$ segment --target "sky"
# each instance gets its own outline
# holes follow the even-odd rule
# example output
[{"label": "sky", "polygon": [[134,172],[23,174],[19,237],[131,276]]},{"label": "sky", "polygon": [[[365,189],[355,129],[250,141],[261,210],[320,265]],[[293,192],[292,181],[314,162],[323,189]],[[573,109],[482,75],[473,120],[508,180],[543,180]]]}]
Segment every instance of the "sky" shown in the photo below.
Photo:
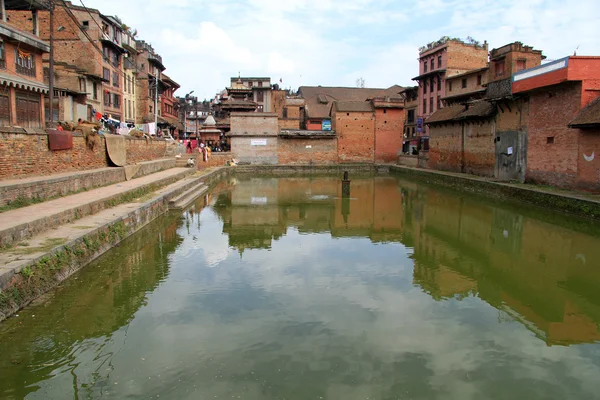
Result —
[{"label": "sky", "polygon": [[[103,14],[119,16],[127,25],[138,30],[138,38],[148,41],[162,57],[169,76],[182,85],[176,95],[182,96],[191,91],[201,99],[208,99],[227,86],[231,76],[268,76],[285,88],[297,89],[301,85],[356,86],[358,77],[363,79],[366,87],[410,86],[415,83],[410,79],[418,74],[418,48],[443,36],[464,38],[470,36],[481,42],[487,39],[491,50],[517,40],[542,50],[549,60],[571,55],[600,55],[599,26],[600,3],[596,0],[579,0],[576,6],[564,0],[261,0],[82,0],[86,6],[100,10]],[[72,0],[73,4],[82,5],[81,0]]]}]

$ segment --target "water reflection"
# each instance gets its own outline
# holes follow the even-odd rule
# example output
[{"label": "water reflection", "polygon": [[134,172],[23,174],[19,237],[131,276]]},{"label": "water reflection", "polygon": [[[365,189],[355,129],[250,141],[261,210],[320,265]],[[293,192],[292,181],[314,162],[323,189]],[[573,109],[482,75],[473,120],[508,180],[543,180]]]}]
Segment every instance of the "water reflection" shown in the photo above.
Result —
[{"label": "water reflection", "polygon": [[[138,310],[146,304],[147,295],[168,277],[169,270],[168,257],[182,240],[177,233],[178,219],[171,216],[156,221],[149,226],[145,235],[137,235],[127,240],[104,257],[87,268],[84,274],[78,274],[64,283],[53,293],[38,301],[38,305],[21,311],[17,317],[10,319],[0,326],[0,398],[20,399],[41,389],[49,391],[45,394],[51,398],[70,397],[64,395],[70,391],[82,394],[101,387],[110,371],[111,360],[127,334],[126,328]],[[53,381],[54,390],[37,382]],[[154,230],[155,234],[147,235]]]},{"label": "water reflection", "polygon": [[60,295],[0,326],[0,397],[17,398],[69,397],[209,399],[220,398],[271,399],[415,399],[594,398],[600,373],[600,292],[600,232],[594,227],[534,210],[516,209],[390,177],[353,179],[350,198],[342,198],[340,179],[327,177],[271,179],[237,177],[221,183],[180,217],[167,219],[140,234],[60,288]]}]

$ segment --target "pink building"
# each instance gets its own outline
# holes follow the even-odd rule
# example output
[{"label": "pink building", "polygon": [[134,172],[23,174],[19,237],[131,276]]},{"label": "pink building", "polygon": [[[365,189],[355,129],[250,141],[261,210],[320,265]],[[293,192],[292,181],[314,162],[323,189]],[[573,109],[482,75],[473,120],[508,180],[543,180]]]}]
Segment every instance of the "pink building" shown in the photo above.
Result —
[{"label": "pink building", "polygon": [[468,42],[444,37],[438,41],[431,43],[419,49],[419,75],[412,79],[418,82],[418,100],[417,131],[420,138],[420,149],[428,150],[428,128],[422,122],[442,106],[442,98],[446,96],[446,78],[472,70],[486,67],[488,60],[488,46],[486,41],[482,45],[474,41]]}]

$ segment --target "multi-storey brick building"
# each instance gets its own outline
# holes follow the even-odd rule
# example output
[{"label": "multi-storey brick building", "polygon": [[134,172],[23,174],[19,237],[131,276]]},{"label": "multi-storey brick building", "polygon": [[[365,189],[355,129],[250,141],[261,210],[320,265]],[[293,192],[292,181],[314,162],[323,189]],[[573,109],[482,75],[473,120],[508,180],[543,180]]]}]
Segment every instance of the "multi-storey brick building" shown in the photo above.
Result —
[{"label": "multi-storey brick building", "polygon": [[404,134],[403,148],[402,149],[403,153],[412,153],[412,150],[417,148],[418,144],[416,128],[417,115],[418,111],[418,86],[405,88],[400,94],[404,100],[405,113]]},{"label": "multi-storey brick building", "polygon": [[137,69],[138,71],[136,93],[137,117],[138,123],[149,123],[154,122],[156,115],[160,110],[159,94],[166,89],[166,85],[161,79],[162,72],[166,69],[162,62],[162,57],[156,53],[151,45],[142,40],[136,41],[136,48],[138,52],[137,59]]},{"label": "multi-storey brick building", "polygon": [[26,128],[44,128],[44,93],[48,93],[48,88],[43,79],[43,70],[42,55],[49,51],[49,45],[34,34],[20,29],[4,21],[0,21],[0,126],[18,126]]},{"label": "multi-storey brick building", "polygon": [[123,108],[124,120],[125,122],[134,124],[138,122],[137,117],[137,96],[136,92],[138,72],[137,67],[137,58],[138,52],[136,48],[136,42],[131,32],[127,30],[123,32],[122,44],[127,53],[124,54],[123,65]]},{"label": "multi-storey brick building", "polygon": [[512,93],[511,83],[511,79],[514,74],[522,70],[532,68],[540,65],[544,57],[541,50],[537,50],[520,42],[514,42],[501,47],[491,50],[489,55],[490,61],[486,97],[490,99],[497,99],[509,97]]},{"label": "multi-storey brick building", "polygon": [[424,138],[421,144],[424,150],[428,149],[428,129],[422,122],[442,106],[442,100],[446,95],[446,79],[450,76],[466,72],[470,70],[486,67],[488,59],[488,47],[487,42],[480,44],[474,41],[468,42],[444,37],[438,41],[429,44],[419,49],[419,75],[413,79],[419,83],[419,104],[417,120],[417,133]]},{"label": "multi-storey brick building", "polygon": [[564,187],[573,187],[596,191],[600,191],[600,87],[600,57],[590,57],[572,56],[516,73],[512,80],[512,88],[513,96],[527,96],[529,100],[529,115],[526,180]]},{"label": "multi-storey brick building", "polygon": [[286,90],[272,90],[272,111],[278,115],[279,121],[279,125],[281,129],[287,129],[298,130],[301,126],[301,122],[303,118],[305,102],[303,98],[291,94]]},{"label": "multi-storey brick building", "polygon": [[486,67],[475,69],[462,73],[447,77],[445,82],[446,86],[446,96],[441,98],[443,106],[462,103],[479,99],[485,97],[486,87],[488,80],[488,75],[489,69],[486,65]]},{"label": "multi-storey brick building", "polygon": [[168,130],[169,135],[179,138],[179,130],[183,131],[183,127],[178,120],[178,110],[179,104],[174,94],[180,87],[180,85],[168,76],[166,74],[162,74],[161,80],[165,84],[165,88],[160,97],[160,107],[159,114],[161,118],[161,123],[158,125],[164,130]]},{"label": "multi-storey brick building", "polygon": [[[56,29],[54,33],[54,60],[79,68],[86,77],[90,78],[91,87],[86,87],[86,92],[102,101],[101,113],[120,121],[123,115],[122,102],[123,97],[122,72],[122,55],[125,51],[122,45],[122,23],[114,17],[102,15],[98,10],[75,5],[68,1],[55,3],[54,22]],[[39,30],[40,38],[49,41],[49,11],[39,10],[36,18],[31,18],[31,11],[8,11],[9,22],[27,31],[33,31],[36,19],[39,23]]]}]

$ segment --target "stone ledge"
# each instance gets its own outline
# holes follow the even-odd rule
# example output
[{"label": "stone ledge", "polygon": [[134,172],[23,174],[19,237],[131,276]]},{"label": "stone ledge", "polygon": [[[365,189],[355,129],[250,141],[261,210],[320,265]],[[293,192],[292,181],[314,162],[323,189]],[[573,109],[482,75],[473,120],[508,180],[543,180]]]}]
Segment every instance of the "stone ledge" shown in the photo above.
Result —
[{"label": "stone ledge", "polygon": [[[78,171],[69,173],[0,181],[0,207],[18,199],[33,199],[44,201],[60,196],[66,196],[83,190],[87,190],[125,181],[125,167],[109,167],[92,170]],[[141,169],[131,178],[137,178],[175,167],[175,159],[162,159],[137,163]]]},{"label": "stone ledge", "polygon": [[577,194],[556,193],[532,186],[527,188],[523,185],[492,181],[482,177],[466,175],[462,174],[401,166],[391,166],[389,172],[419,177],[422,182],[453,188],[465,192],[479,194],[497,200],[512,202],[522,202],[560,212],[579,216],[587,219],[600,220],[600,200],[589,199]]},{"label": "stone ledge", "polygon": [[37,234],[76,220],[88,215],[95,214],[105,209],[113,207],[117,204],[121,204],[125,199],[136,194],[141,195],[174,182],[194,172],[193,170],[183,168],[169,173],[163,171],[161,176],[154,177],[148,176],[141,178],[141,182],[127,182],[121,184],[128,185],[124,188],[117,184],[89,192],[80,193],[69,196],[19,209],[8,211],[2,214],[6,220],[3,224],[4,228],[0,231],[0,247],[5,247],[27,239]]}]

